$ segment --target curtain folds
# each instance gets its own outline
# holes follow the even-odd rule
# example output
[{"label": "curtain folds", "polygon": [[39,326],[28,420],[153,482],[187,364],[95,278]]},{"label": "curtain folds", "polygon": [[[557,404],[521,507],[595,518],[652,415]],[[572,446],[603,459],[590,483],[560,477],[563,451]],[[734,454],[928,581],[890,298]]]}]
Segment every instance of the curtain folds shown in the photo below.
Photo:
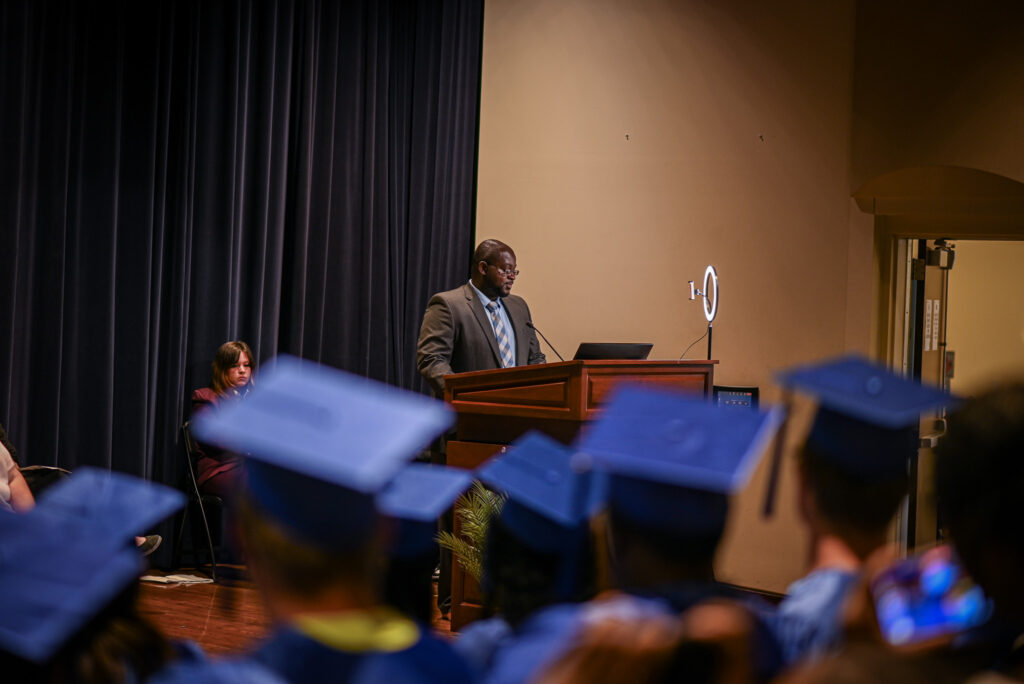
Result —
[{"label": "curtain folds", "polygon": [[207,385],[213,351],[225,340],[245,339],[260,361],[285,351],[407,388],[424,389],[415,370],[415,342],[428,295],[465,279],[473,240],[473,202],[483,0],[346,2],[323,0],[96,2],[26,0],[0,3],[0,331],[0,414],[25,464],[96,465],[176,484],[181,468],[177,433],[192,388]]}]

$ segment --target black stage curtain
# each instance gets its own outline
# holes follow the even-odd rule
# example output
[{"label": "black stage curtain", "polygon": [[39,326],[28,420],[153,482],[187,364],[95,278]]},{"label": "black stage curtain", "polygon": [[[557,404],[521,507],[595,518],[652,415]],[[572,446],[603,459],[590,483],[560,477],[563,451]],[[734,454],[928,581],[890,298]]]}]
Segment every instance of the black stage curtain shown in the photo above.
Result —
[{"label": "black stage curtain", "polygon": [[259,361],[288,352],[407,388],[424,389],[415,370],[415,341],[429,294],[452,287],[467,276],[472,234],[483,0],[103,1],[20,0],[0,3],[0,389],[0,413],[24,464],[100,466],[174,484],[182,474],[178,433],[192,388],[207,385],[213,352],[224,340],[245,339]]}]

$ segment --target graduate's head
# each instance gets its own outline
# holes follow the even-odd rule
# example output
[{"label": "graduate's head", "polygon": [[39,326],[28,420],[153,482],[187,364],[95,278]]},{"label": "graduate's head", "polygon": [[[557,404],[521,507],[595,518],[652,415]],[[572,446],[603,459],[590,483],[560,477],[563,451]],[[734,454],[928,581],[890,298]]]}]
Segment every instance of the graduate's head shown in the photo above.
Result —
[{"label": "graduate's head", "polygon": [[605,408],[604,416],[583,435],[579,450],[610,474],[608,498],[612,568],[620,585],[626,587],[710,579],[712,561],[726,526],[729,496],[744,486],[782,416],[778,409],[763,413],[752,409],[715,407],[704,398],[633,387],[619,389]]},{"label": "graduate's head", "polygon": [[473,283],[479,290],[492,299],[506,296],[510,293],[518,272],[515,252],[507,245],[497,240],[489,239],[480,243],[473,254],[471,277]]},{"label": "graduate's head", "polygon": [[1024,460],[1019,456],[1024,442],[1024,383],[1015,383],[996,387],[966,401],[960,409],[950,415],[948,432],[940,441],[936,451],[936,483],[940,518],[947,527],[960,558],[967,570],[993,600],[998,611],[1019,624],[1024,623],[1024,594],[1019,581],[1024,574],[1024,529],[1020,522],[1024,513]]},{"label": "graduate's head", "polygon": [[867,477],[840,467],[813,446],[805,445],[799,454],[799,467],[801,491],[801,512],[810,525],[828,530],[842,538],[866,537],[876,539],[885,535],[894,516],[908,491],[909,477],[905,469],[887,474]]},{"label": "graduate's head", "polygon": [[437,551],[436,522],[470,486],[473,481],[473,473],[465,469],[419,463],[411,463],[398,472],[387,486],[376,498],[377,510],[389,520],[389,527],[387,555],[397,558],[412,558]]},{"label": "graduate's head", "polygon": [[[270,588],[301,599],[349,587],[366,601],[364,581],[380,559],[380,519],[374,499],[420,448],[450,424],[451,412],[440,402],[292,357],[279,357],[245,402],[235,402],[198,415],[193,425],[196,437],[245,455],[245,483],[241,506],[241,534],[257,576]],[[334,567],[341,558],[348,559],[347,568]]]},{"label": "graduate's head", "polygon": [[[255,578],[265,591],[299,599],[312,600],[328,592],[347,589],[365,603],[373,603],[377,598],[375,580],[383,568],[381,525],[375,513],[372,496],[336,488],[328,489],[319,481],[311,480],[303,486],[306,500],[311,502],[310,512],[319,508],[324,519],[337,514],[339,523],[333,533],[309,534],[312,527],[304,525],[295,514],[285,516],[264,509],[258,496],[247,489],[237,498],[236,519],[243,548]],[[296,475],[288,474],[294,480],[288,486],[297,485]]]},{"label": "graduate's head", "polygon": [[121,474],[82,466],[68,478],[50,487],[33,510],[24,514],[0,513],[0,582],[4,596],[0,619],[0,669],[6,681],[120,681],[131,675],[143,679],[160,668],[174,654],[166,639],[137,611],[138,579],[146,565],[133,537],[181,508],[185,497],[175,490]]},{"label": "graduate's head", "polygon": [[[729,498],[727,494],[686,487],[622,475],[612,475],[609,487],[609,512],[608,519],[611,551],[617,556],[613,566],[622,569],[626,557],[656,555],[688,577],[679,579],[711,579],[713,560],[725,531],[729,509]],[[631,583],[627,577],[622,582]]]},{"label": "graduate's head", "polygon": [[472,483],[473,475],[468,470],[437,465],[414,463],[405,467],[377,497],[376,504],[387,525],[386,544],[387,568],[384,579],[383,596],[385,602],[410,617],[428,624],[432,616],[433,583],[431,577],[438,558],[437,520]]},{"label": "graduate's head", "polygon": [[603,502],[603,476],[588,469],[577,470],[572,450],[538,433],[529,433],[476,470],[479,480],[507,495],[499,517],[491,522],[485,549],[482,588],[492,602],[500,607],[508,620],[514,624],[545,604],[583,600],[591,597],[595,590],[594,548],[588,520]]},{"label": "graduate's head", "polygon": [[917,449],[917,427],[922,412],[951,403],[949,394],[898,376],[885,367],[857,357],[844,357],[817,364],[797,367],[780,374],[781,384],[798,389],[818,398],[819,407],[800,454],[801,509],[813,530],[838,535],[860,556],[866,556],[884,541],[888,526],[907,492],[909,483],[908,466]]},{"label": "graduate's head", "polygon": [[[562,543],[556,548],[547,543],[539,544],[537,537],[524,536],[523,527],[551,528],[552,522],[510,500],[503,505],[503,515],[492,520],[488,530],[482,562],[482,587],[488,606],[498,610],[511,625],[515,626],[539,609],[552,604],[585,601],[597,593],[595,548],[588,524],[584,521],[570,528],[563,528],[555,533]],[[551,529],[541,535],[545,540],[551,541]],[[529,518],[535,518],[529,523],[524,522]]]}]

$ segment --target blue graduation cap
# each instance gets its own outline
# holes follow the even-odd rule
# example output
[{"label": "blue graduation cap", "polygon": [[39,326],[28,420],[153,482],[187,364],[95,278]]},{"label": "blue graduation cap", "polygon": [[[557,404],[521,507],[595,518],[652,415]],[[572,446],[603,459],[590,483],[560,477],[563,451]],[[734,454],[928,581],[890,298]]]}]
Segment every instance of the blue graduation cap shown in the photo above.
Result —
[{"label": "blue graduation cap", "polygon": [[354,546],[371,536],[376,516],[374,497],[420,449],[452,423],[452,413],[442,402],[294,357],[279,356],[271,369],[262,371],[260,382],[244,400],[227,403],[197,415],[192,425],[197,438],[246,455],[247,490],[262,510],[305,541],[329,548]]},{"label": "blue graduation cap", "polygon": [[[529,547],[543,553],[556,554],[561,557],[553,587],[554,595],[564,599],[570,599],[575,591],[585,542],[589,534],[589,519],[603,504],[608,485],[603,473],[592,471],[586,459],[578,459],[574,451],[538,432],[529,432],[477,469],[476,474],[481,481],[508,494],[497,523]],[[485,591],[490,579],[484,574]]]},{"label": "blue graduation cap", "polygon": [[398,527],[389,550],[394,557],[412,557],[428,551],[435,545],[436,521],[472,483],[473,475],[470,471],[444,466],[414,463],[405,467],[377,497],[377,507],[381,513],[398,521]]},{"label": "blue graduation cap", "polygon": [[74,470],[71,475],[50,487],[41,494],[37,511],[39,515],[62,516],[76,524],[86,525],[98,533],[96,537],[118,545],[143,533],[181,508],[185,502],[185,496],[175,489],[120,473],[84,466]]},{"label": "blue graduation cap", "polygon": [[35,663],[44,663],[140,575],[146,563],[132,541],[136,532],[166,517],[182,506],[185,498],[168,488],[124,475],[92,469],[81,469],[45,496],[34,509],[24,514],[0,514],[0,584],[3,588],[3,608],[0,612],[0,649]]},{"label": "blue graduation cap", "polygon": [[576,458],[574,451],[538,432],[529,432],[511,445],[505,451],[488,460],[477,469],[476,474],[481,481],[506,493],[509,497],[502,509],[501,520],[509,530],[540,551],[558,551],[567,534],[588,523],[589,518],[603,503],[606,482],[601,474],[593,471],[584,460]]},{"label": "blue graduation cap", "polygon": [[4,588],[4,607],[0,614],[0,649],[35,663],[44,663],[58,651],[72,636],[105,607],[142,573],[146,562],[138,551],[126,544],[114,548],[106,536],[82,526],[62,524],[55,518],[26,514],[0,513],[0,583]]},{"label": "blue graduation cap", "polygon": [[783,416],[778,407],[767,411],[737,407],[725,409],[698,397],[632,386],[618,388],[606,405],[602,418],[583,433],[578,448],[599,467],[611,473],[609,505],[615,512],[636,524],[681,534],[704,534],[720,530],[727,514],[728,496],[746,484]]},{"label": "blue graduation cap", "polygon": [[852,475],[865,479],[893,476],[906,472],[907,461],[917,450],[917,428],[920,415],[927,411],[956,403],[957,399],[945,392],[896,375],[890,369],[857,356],[848,356],[815,364],[799,366],[781,373],[777,378],[782,385],[799,389],[817,398],[819,407],[806,442],[807,448]]}]

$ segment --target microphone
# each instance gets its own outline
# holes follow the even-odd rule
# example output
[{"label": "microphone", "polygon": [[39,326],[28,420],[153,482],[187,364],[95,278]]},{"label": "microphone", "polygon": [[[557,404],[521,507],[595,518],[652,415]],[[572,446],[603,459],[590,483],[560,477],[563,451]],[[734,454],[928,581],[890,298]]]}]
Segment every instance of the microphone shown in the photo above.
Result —
[{"label": "microphone", "polygon": [[560,361],[564,361],[564,359],[543,334],[531,321],[527,320],[526,325],[533,330],[538,333],[551,349],[560,360]]}]

